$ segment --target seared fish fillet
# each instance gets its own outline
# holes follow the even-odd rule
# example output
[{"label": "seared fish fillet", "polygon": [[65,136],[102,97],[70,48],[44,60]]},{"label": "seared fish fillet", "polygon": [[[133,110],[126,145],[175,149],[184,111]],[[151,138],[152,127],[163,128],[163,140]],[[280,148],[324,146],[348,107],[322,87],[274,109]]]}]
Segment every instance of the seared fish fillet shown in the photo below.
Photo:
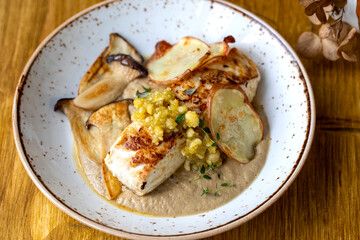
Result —
[{"label": "seared fish fillet", "polygon": [[[255,95],[258,84],[260,80],[260,74],[258,69],[254,62],[239,50],[233,47],[227,57],[217,58],[210,62],[200,69],[195,71],[187,78],[171,85],[170,88],[174,91],[177,98],[185,103],[189,109],[199,112],[203,112],[206,108],[207,98],[213,85],[216,83],[229,84],[238,84],[245,92],[250,102],[252,101]],[[187,89],[196,89],[196,93],[187,96],[184,91]]]},{"label": "seared fish fillet", "polygon": [[105,163],[114,176],[118,178],[120,182],[136,194],[141,196],[150,192],[172,175],[184,162],[185,158],[181,155],[181,148],[184,142],[180,137],[175,135],[157,145],[153,143],[151,134],[145,126],[138,122],[132,122],[128,127],[127,126],[111,148],[105,159]]}]

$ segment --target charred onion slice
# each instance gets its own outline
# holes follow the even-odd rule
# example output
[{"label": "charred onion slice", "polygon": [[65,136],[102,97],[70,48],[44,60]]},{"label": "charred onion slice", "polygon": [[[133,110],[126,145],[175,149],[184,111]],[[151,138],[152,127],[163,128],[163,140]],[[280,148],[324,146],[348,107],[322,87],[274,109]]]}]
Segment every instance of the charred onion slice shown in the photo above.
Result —
[{"label": "charred onion slice", "polygon": [[209,45],[198,39],[191,37],[186,37],[181,39],[178,43],[174,45],[169,49],[167,49],[165,54],[158,58],[152,58],[152,60],[147,63],[147,67],[149,72],[149,79],[159,84],[168,84],[179,80],[188,73],[196,68],[207,58],[210,53],[210,49]]},{"label": "charred onion slice", "polygon": [[218,147],[229,157],[241,163],[247,163],[254,158],[254,149],[258,143],[262,140],[264,128],[262,121],[249,102],[243,90],[239,86],[233,85],[226,85],[216,84],[211,90],[208,103],[208,113],[209,125],[213,139],[217,141]]}]

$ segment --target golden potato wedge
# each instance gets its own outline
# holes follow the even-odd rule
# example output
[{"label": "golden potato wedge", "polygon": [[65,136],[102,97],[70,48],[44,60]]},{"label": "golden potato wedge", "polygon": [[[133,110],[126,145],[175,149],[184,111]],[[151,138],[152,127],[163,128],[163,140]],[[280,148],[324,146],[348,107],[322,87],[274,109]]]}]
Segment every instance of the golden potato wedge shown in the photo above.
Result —
[{"label": "golden potato wedge", "polygon": [[191,37],[184,37],[177,43],[170,48],[168,46],[165,50],[165,54],[160,57],[155,57],[151,59],[153,60],[147,62],[147,66],[149,73],[149,79],[159,84],[169,84],[177,81],[199,66],[210,54],[210,49],[209,45],[198,39]]},{"label": "golden potato wedge", "polygon": [[108,196],[110,200],[114,199],[120,194],[122,190],[122,186],[118,179],[114,176],[108,168],[104,161],[102,164],[102,172],[105,186]]},{"label": "golden potato wedge", "polygon": [[216,84],[211,90],[208,99],[208,115],[209,127],[214,140],[216,141],[219,148],[229,157],[241,163],[247,163],[254,158],[255,153],[254,150],[257,144],[262,140],[263,136],[264,128],[262,120],[252,107],[241,87],[234,85],[228,85]]}]

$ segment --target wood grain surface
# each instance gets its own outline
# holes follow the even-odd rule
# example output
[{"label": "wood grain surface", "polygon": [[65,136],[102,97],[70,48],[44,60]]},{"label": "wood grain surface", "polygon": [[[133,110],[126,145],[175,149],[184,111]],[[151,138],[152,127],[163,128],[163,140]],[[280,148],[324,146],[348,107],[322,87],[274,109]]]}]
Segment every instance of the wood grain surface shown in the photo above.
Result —
[{"label": "wood grain surface", "polygon": [[[316,100],[317,122],[316,132],[311,152],[301,172],[290,188],[278,201],[257,217],[237,228],[222,234],[207,239],[211,240],[234,239],[360,239],[360,107],[360,63],[349,63],[341,60],[332,62],[320,58],[313,60],[303,60],[312,82]],[[82,10],[100,1],[96,0],[0,0],[0,138],[1,146],[0,157],[1,161],[0,174],[0,239],[119,239],[115,237],[90,228],[66,215],[45,198],[35,186],[26,173],[18,156],[13,138],[11,119],[11,113],[14,94],[18,79],[29,57],[42,40],[54,29],[68,18]],[[304,10],[297,0],[288,1],[270,0],[233,0],[232,2],[255,13],[276,29],[293,47],[302,31],[312,30],[313,27],[304,14]]]}]

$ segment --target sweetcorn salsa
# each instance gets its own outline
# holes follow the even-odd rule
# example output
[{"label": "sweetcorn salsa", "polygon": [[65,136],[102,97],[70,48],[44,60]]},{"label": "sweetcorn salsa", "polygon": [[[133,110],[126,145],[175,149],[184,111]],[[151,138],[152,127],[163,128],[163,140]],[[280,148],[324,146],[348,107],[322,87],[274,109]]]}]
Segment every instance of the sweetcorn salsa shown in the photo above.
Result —
[{"label": "sweetcorn salsa", "polygon": [[171,90],[167,89],[163,91],[152,91],[146,88],[146,94],[140,95],[134,100],[134,105],[137,110],[131,115],[132,121],[142,122],[147,127],[148,127],[153,136],[154,143],[157,144],[164,140],[164,136],[174,133],[181,133],[186,140],[185,145],[181,151],[181,152],[186,158],[184,165],[185,171],[198,170],[202,166],[210,166],[214,164],[219,167],[222,163],[221,152],[217,149],[216,142],[212,140],[206,131],[202,127],[201,120],[195,111],[190,111],[187,106],[180,103],[175,97],[175,95]]}]

